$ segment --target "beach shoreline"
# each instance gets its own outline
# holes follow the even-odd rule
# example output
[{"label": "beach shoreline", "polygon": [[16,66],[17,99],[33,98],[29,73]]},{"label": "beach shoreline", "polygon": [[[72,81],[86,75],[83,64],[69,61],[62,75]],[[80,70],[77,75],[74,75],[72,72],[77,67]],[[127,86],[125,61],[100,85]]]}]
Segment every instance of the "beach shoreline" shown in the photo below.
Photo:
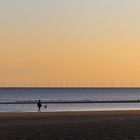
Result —
[{"label": "beach shoreline", "polygon": [[50,116],[59,115],[82,115],[86,116],[87,115],[102,115],[100,114],[105,115],[124,115],[122,114],[133,115],[140,114],[140,110],[94,110],[92,111],[49,111],[43,112],[39,111],[41,112],[36,111],[35,113],[35,111],[31,112],[30,111],[26,112],[17,112],[19,111],[15,112],[17,111],[13,112],[15,111],[11,112],[0,112],[0,117],[5,116],[9,117],[12,116],[31,116],[29,115],[38,116],[48,116],[52,115]]},{"label": "beach shoreline", "polygon": [[30,140],[34,139],[35,140],[43,139],[52,140],[92,140],[92,139],[97,140],[125,140],[123,139],[132,140],[136,140],[140,139],[140,111],[136,110],[129,110],[123,111],[89,111],[67,112],[30,112],[4,113],[6,112],[0,113],[0,139],[5,140],[12,140],[19,139]]}]

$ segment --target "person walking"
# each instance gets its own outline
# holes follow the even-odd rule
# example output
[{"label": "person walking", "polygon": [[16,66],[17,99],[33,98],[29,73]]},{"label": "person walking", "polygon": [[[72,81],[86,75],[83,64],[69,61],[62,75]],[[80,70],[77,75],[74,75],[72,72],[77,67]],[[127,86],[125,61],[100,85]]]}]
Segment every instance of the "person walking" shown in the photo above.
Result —
[{"label": "person walking", "polygon": [[42,111],[41,110],[42,104],[41,105],[41,100],[39,100],[37,104],[38,108],[38,112]]}]

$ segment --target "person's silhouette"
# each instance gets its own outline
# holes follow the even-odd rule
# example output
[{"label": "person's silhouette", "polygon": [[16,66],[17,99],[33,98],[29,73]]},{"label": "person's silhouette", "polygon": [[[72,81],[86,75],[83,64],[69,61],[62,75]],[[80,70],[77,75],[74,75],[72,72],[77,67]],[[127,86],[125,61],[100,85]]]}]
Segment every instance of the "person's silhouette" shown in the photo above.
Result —
[{"label": "person's silhouette", "polygon": [[41,100],[39,100],[37,104],[38,108],[38,112],[42,111],[41,110],[42,104],[41,105]]}]

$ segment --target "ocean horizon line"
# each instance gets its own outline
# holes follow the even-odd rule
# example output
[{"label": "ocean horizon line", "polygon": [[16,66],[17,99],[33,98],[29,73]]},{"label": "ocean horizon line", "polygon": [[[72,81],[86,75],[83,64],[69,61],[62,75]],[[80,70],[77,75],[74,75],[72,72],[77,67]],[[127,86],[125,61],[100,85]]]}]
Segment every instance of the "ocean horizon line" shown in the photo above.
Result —
[{"label": "ocean horizon line", "polygon": [[78,86],[74,86],[66,87],[67,86],[63,87],[61,87],[53,86],[55,87],[51,86],[53,87],[41,86],[0,86],[0,89],[13,89],[17,88],[22,89],[140,89],[140,86],[133,87],[131,86],[127,86],[123,87],[119,86],[110,87],[112,86],[104,87],[96,87],[82,86],[83,87]]}]

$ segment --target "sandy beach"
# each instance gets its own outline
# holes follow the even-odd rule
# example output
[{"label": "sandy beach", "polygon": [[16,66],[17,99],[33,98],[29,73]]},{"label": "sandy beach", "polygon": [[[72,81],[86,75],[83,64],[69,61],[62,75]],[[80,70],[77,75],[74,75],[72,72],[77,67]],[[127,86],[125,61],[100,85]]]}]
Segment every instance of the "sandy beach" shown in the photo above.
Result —
[{"label": "sandy beach", "polygon": [[139,140],[140,138],[140,111],[97,111],[93,112],[74,112],[44,113],[0,113],[0,140]]}]

